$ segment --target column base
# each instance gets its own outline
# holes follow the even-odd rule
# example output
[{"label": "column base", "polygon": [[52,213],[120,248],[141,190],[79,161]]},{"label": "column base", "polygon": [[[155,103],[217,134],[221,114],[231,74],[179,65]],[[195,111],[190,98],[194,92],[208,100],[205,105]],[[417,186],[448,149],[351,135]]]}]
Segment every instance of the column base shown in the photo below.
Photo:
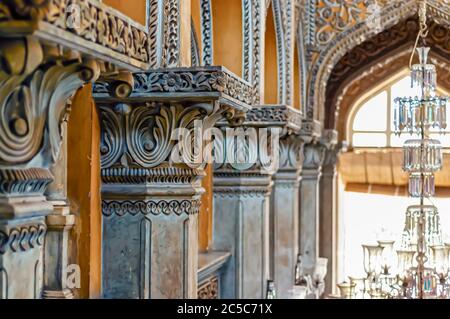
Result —
[{"label": "column base", "polygon": [[47,290],[43,292],[43,299],[74,299],[74,295],[72,291],[69,289],[66,289],[58,291],[53,291]]}]

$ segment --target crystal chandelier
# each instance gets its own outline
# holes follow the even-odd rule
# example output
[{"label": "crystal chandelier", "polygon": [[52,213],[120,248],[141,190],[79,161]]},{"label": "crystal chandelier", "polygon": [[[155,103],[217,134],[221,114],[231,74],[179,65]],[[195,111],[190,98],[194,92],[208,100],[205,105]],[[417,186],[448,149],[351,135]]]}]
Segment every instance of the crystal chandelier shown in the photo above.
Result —
[{"label": "crystal chandelier", "polygon": [[[409,174],[409,184],[408,188],[410,197],[418,199],[418,204],[406,208],[405,225],[399,250],[394,251],[394,241],[378,241],[378,245],[363,245],[364,257],[364,267],[367,277],[363,278],[350,277],[350,283],[346,282],[338,285],[342,296],[352,298],[448,298],[450,286],[449,277],[449,245],[443,245],[438,209],[430,202],[435,193],[435,181],[434,174],[442,168],[442,146],[438,140],[430,138],[430,130],[442,132],[446,127],[446,109],[449,98],[436,95],[437,76],[435,66],[427,62],[430,47],[417,47],[420,39],[424,43],[428,32],[426,21],[426,1],[421,1],[419,8],[420,28],[410,60],[411,86],[418,94],[414,97],[399,97],[395,99],[394,126],[396,134],[410,134],[413,138],[405,142],[404,147],[403,170]],[[419,63],[412,65],[413,58],[416,51],[419,57]]]}]

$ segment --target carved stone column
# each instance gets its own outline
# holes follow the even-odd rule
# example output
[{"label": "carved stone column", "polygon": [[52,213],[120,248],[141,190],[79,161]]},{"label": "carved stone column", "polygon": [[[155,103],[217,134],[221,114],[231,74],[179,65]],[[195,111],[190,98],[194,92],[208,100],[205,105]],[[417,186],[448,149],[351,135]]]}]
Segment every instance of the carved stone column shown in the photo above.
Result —
[{"label": "carved stone column", "polygon": [[46,191],[47,198],[53,206],[53,212],[46,216],[47,232],[45,243],[45,257],[44,286],[43,297],[46,299],[73,299],[73,292],[67,286],[67,269],[69,262],[68,258],[69,248],[69,232],[75,223],[75,215],[71,214],[67,198],[67,134],[66,136],[67,122],[64,126],[60,156],[57,162],[51,169],[54,179]]},{"label": "carved stone column", "polygon": [[52,202],[47,200],[44,195],[48,185],[54,180],[50,169],[60,156],[63,132],[68,116],[68,107],[67,102],[77,90],[87,82],[98,78],[99,70],[97,63],[92,60],[83,60],[76,52],[63,50],[51,45],[44,46],[31,36],[24,38],[1,38],[0,54],[3,61],[0,72],[0,137],[0,298],[38,298],[42,297],[43,281],[43,249],[47,228],[45,216],[53,211]]},{"label": "carved stone column", "polygon": [[299,195],[300,199],[299,234],[299,252],[303,257],[302,261],[306,274],[312,274],[319,254],[319,184],[322,172],[322,166],[325,154],[326,147],[319,142],[321,131],[320,123],[316,121],[304,121],[301,134],[302,138],[305,142],[304,151],[304,158]]},{"label": "carved stone column", "polygon": [[326,152],[325,158],[322,171],[322,177],[320,183],[320,230],[320,243],[319,248],[320,256],[328,259],[328,268],[327,275],[325,279],[325,295],[333,293],[336,288],[337,260],[336,250],[338,237],[337,236],[337,195],[337,163],[339,154],[346,149],[346,144],[332,145]]},{"label": "carved stone column", "polygon": [[[223,250],[231,252],[230,260],[224,268],[224,274],[221,279],[221,290],[223,298],[265,298],[266,281],[271,278],[271,268],[270,261],[273,254],[271,250],[273,237],[271,234],[270,197],[273,183],[272,178],[279,165],[279,137],[298,130],[301,123],[300,114],[289,107],[278,105],[265,105],[259,107],[255,107],[247,114],[247,118],[241,129],[247,132],[254,132],[256,139],[249,139],[245,146],[240,145],[238,140],[231,140],[227,135],[225,144],[229,147],[234,144],[238,152],[233,156],[226,155],[226,164],[218,165],[215,170],[214,177],[214,209],[213,250]],[[239,149],[244,151],[244,160],[239,159]],[[268,130],[270,138],[264,142],[266,136],[263,130]],[[264,165],[270,162],[273,165]],[[249,160],[252,156],[254,161]]]},{"label": "carved stone column", "polygon": [[[104,298],[197,298],[198,218],[202,189],[200,181],[204,174],[205,133],[212,128],[224,112],[231,119],[236,110],[247,110],[249,106],[251,88],[221,67],[161,70],[134,75],[135,85],[132,95],[128,98],[117,99],[108,95],[108,85],[99,85],[94,89],[101,117],[102,141],[101,145],[102,165],[102,198],[103,238],[102,251],[103,277],[102,281]],[[239,93],[230,98],[231,91]]]},{"label": "carved stone column", "polygon": [[273,178],[274,183],[271,201],[271,221],[273,240],[273,254],[271,260],[273,264],[273,278],[276,284],[277,296],[284,299],[289,298],[291,290],[295,282],[295,268],[298,251],[298,232],[299,190],[300,176],[303,160],[303,142],[298,135],[290,135],[281,139],[280,144],[280,166]]}]

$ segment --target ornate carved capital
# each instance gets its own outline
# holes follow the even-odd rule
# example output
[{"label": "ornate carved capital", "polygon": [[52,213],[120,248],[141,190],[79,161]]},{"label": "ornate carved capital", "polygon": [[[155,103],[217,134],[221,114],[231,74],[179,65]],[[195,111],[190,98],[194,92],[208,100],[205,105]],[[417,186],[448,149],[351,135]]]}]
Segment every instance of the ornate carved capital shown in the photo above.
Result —
[{"label": "ornate carved capital", "polygon": [[301,137],[305,142],[306,143],[310,143],[319,140],[322,133],[321,124],[319,121],[307,119],[308,120],[303,120],[302,127],[302,128],[299,134]]},{"label": "ornate carved capital", "polygon": [[299,172],[302,168],[304,157],[304,141],[297,135],[290,135],[285,137],[280,140],[280,164],[278,174],[285,172]]},{"label": "ornate carved capital", "polygon": [[[204,164],[203,147],[199,147],[199,153],[195,153],[195,141],[190,145],[184,143],[191,142],[190,137],[186,140],[176,134],[176,130],[184,131],[190,134],[201,134],[203,131],[196,131],[196,123],[202,125],[201,130],[212,128],[221,115],[217,104],[211,103],[196,104],[185,106],[180,104],[150,103],[131,105],[118,103],[110,105],[100,104],[102,132],[101,137],[101,148],[102,178],[104,183],[153,184],[170,183],[174,184],[195,183],[198,177],[202,176],[202,169]],[[187,157],[183,154],[191,155],[194,157]],[[176,157],[181,154],[180,158]]]},{"label": "ornate carved capital", "polygon": [[321,173],[323,163],[325,159],[326,150],[327,150],[326,146],[320,143],[311,143],[304,146],[304,158],[302,175],[304,179],[312,178],[313,179],[319,178]]},{"label": "ornate carved capital", "polygon": [[68,102],[76,91],[86,83],[95,80],[99,74],[98,64],[92,60],[83,60],[76,52],[63,50],[56,47],[44,46],[32,38],[7,39],[2,38],[0,53],[3,62],[0,71],[0,137],[0,168],[35,167],[49,168],[58,159],[63,133],[63,124],[68,118],[70,106]]}]

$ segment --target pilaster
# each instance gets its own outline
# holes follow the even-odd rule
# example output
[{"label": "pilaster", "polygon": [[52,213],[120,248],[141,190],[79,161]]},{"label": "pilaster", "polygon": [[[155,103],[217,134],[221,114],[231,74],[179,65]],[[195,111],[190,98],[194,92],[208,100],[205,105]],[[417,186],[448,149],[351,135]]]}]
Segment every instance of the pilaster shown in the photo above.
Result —
[{"label": "pilaster", "polygon": [[[98,63],[91,59],[84,58],[74,51],[66,50],[51,44],[43,44],[33,37],[1,38],[0,52],[4,62],[0,71],[0,102],[2,113],[0,127],[0,173],[1,177],[0,198],[0,275],[1,298],[41,298],[44,286],[48,283],[43,276],[44,256],[44,238],[50,239],[52,235],[45,236],[50,227],[46,222],[46,216],[59,209],[55,202],[46,199],[47,189],[56,194],[54,200],[61,200],[65,191],[59,187],[48,188],[58,171],[50,171],[62,153],[64,131],[70,108],[68,102],[76,91],[86,83],[95,80],[100,72]],[[64,178],[64,172],[56,178]]]},{"label": "pilaster", "polygon": [[337,165],[339,156],[341,152],[345,152],[346,148],[346,143],[340,143],[332,146],[326,151],[324,163],[323,162],[322,177],[320,183],[320,230],[320,243],[319,248],[320,256],[328,259],[328,266],[327,276],[325,279],[325,295],[333,293],[337,283],[336,275],[337,273],[337,248],[338,232],[337,198],[338,194],[337,183]]},{"label": "pilaster", "polygon": [[204,191],[201,184],[210,143],[207,137],[217,121],[224,117],[231,121],[250,107],[251,87],[221,67],[160,69],[134,75],[135,83],[132,94],[127,99],[110,96],[109,84],[101,83],[95,87],[95,97],[101,115],[102,197],[103,242],[102,251],[103,276],[102,283],[104,298],[197,298],[198,242],[198,217],[201,195]]},{"label": "pilaster", "polygon": [[271,259],[273,266],[273,277],[276,284],[277,296],[284,299],[289,297],[295,282],[295,268],[298,251],[298,229],[299,221],[298,217],[299,205],[299,191],[300,177],[303,160],[303,141],[297,134],[293,134],[283,137],[280,141],[280,165],[276,173],[273,177],[274,185],[271,200],[271,222],[273,238],[273,255]]},{"label": "pilaster", "polygon": [[[301,121],[300,113],[287,106],[281,105],[264,105],[255,107],[247,113],[247,117],[240,129],[249,137],[241,140],[226,134],[224,153],[225,163],[221,162],[216,165],[214,175],[214,212],[213,249],[231,251],[230,261],[224,268],[224,274],[221,279],[222,297],[227,298],[265,298],[266,281],[273,276],[273,265],[271,261],[274,255],[273,246],[274,235],[272,231],[273,220],[270,197],[273,185],[273,177],[279,168],[280,152],[279,144],[280,139],[300,129]],[[237,151],[230,154],[230,149]],[[281,160],[285,159],[282,154]]]}]

